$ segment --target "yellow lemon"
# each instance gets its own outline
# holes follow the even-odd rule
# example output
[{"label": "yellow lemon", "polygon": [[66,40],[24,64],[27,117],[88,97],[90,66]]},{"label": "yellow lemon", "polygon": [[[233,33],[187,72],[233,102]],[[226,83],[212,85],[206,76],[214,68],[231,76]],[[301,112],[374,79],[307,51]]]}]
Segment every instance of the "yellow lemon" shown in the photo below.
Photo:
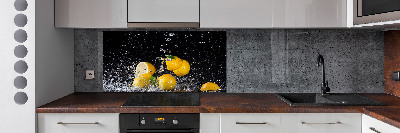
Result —
[{"label": "yellow lemon", "polygon": [[158,78],[158,82],[159,88],[161,88],[163,90],[172,90],[174,89],[176,85],[176,81],[175,77],[170,74],[165,74],[163,75]]},{"label": "yellow lemon", "polygon": [[144,77],[146,79],[151,79],[149,78],[153,75],[150,73],[146,73],[139,76],[140,77]]},{"label": "yellow lemon", "polygon": [[178,76],[183,76],[188,74],[190,70],[190,64],[185,60],[183,60],[181,67],[175,70],[172,71]]},{"label": "yellow lemon", "polygon": [[132,86],[135,87],[142,88],[146,88],[151,84],[150,81],[150,77],[152,76],[151,73],[147,73],[143,74],[138,77],[134,78],[134,80]]},{"label": "yellow lemon", "polygon": [[143,74],[149,73],[151,74],[150,76],[156,72],[156,70],[154,66],[150,63],[146,62],[140,62],[136,67],[135,73],[135,77],[138,77]]},{"label": "yellow lemon", "polygon": [[174,56],[174,59],[171,59],[166,61],[167,69],[171,71],[174,70],[175,70],[181,67],[183,61],[181,60],[183,59],[181,59],[176,56]]},{"label": "yellow lemon", "polygon": [[212,82],[208,82],[204,84],[203,84],[201,88],[201,91],[215,91],[221,88],[216,84]]}]

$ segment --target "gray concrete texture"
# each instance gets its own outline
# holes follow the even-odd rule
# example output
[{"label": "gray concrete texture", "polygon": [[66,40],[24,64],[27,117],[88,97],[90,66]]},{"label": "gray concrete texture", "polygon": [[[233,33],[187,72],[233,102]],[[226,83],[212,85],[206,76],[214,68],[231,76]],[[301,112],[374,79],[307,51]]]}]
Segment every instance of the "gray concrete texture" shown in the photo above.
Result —
[{"label": "gray concrete texture", "polygon": [[[297,29],[284,30],[280,29],[218,29],[218,31],[227,31],[227,93],[295,93],[318,92],[322,81],[321,72],[321,68],[316,66],[318,53],[324,56],[325,60],[326,78],[333,93],[383,93],[384,75],[384,35],[382,31],[370,30],[320,29],[322,30],[310,29],[301,30]],[[109,31],[109,29],[77,29],[75,32],[75,92],[102,92],[102,31]],[[95,70],[95,79],[91,80],[85,80],[85,70]],[[186,31],[196,31],[196,29],[186,29]],[[203,29],[209,31],[217,31],[215,29]],[[129,29],[131,31],[140,30],[142,29]],[[174,28],[170,31],[177,31]]]}]

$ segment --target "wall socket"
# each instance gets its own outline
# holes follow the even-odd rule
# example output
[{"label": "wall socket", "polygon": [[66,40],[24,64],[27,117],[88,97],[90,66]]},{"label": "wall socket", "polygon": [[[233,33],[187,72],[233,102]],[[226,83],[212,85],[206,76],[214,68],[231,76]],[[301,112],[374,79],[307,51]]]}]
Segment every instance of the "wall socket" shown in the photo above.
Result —
[{"label": "wall socket", "polygon": [[94,79],[95,78],[94,75],[94,70],[86,70],[86,79]]},{"label": "wall socket", "polygon": [[396,81],[400,81],[400,71],[392,71],[392,80]]}]

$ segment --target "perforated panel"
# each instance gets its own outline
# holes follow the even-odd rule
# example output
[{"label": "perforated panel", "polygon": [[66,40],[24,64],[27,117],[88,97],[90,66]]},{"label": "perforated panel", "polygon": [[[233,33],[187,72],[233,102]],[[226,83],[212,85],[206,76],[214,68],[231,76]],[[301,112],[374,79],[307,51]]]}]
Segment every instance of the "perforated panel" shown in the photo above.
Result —
[{"label": "perforated panel", "polygon": [[35,71],[35,20],[35,1],[29,0],[6,0],[0,2],[0,16],[2,21],[0,21],[0,74],[1,72],[0,81],[0,90],[1,88],[0,99],[2,107],[0,109],[0,132],[9,133],[35,133],[35,81],[34,77]]}]

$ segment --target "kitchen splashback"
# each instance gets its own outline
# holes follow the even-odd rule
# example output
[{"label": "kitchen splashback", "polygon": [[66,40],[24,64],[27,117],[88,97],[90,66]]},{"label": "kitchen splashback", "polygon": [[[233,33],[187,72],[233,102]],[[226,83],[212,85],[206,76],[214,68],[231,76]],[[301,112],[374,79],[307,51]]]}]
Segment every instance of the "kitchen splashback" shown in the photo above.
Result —
[{"label": "kitchen splashback", "polygon": [[[269,93],[278,92],[283,93],[302,92],[319,92],[322,80],[320,67],[316,67],[317,53],[322,54],[325,59],[325,63],[327,79],[332,92],[341,93],[349,92],[354,93],[381,93],[385,90],[383,88],[384,70],[384,35],[382,31],[370,30],[332,30],[328,29],[318,30],[312,29],[302,30],[292,29],[288,30],[252,29],[185,29],[180,31],[226,31],[226,91],[232,93],[268,92]],[[143,29],[113,30],[115,29],[75,29],[75,92],[103,92],[103,56],[103,31],[143,31]],[[95,70],[95,79],[89,80],[85,80],[85,71],[88,69]],[[151,29],[151,31],[167,31],[164,29]]]},{"label": "kitchen splashback", "polygon": [[[225,90],[226,86],[226,31],[103,31],[103,90],[106,92],[162,92],[168,91],[177,92],[199,92],[202,85],[208,82],[212,82],[217,84],[221,90]],[[151,67],[142,69],[147,74],[138,74],[142,71],[136,67],[145,62]],[[172,80],[177,83],[167,83],[163,80],[169,81]],[[169,76],[171,79],[164,79],[159,77]],[[156,77],[162,83],[156,84]],[[152,75],[154,81],[149,83]]]}]

